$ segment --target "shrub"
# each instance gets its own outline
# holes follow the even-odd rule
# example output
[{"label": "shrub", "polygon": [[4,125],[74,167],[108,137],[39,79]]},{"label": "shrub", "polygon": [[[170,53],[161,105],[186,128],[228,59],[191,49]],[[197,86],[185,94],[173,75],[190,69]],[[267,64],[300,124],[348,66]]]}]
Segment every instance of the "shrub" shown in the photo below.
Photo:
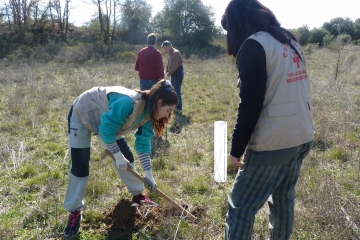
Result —
[{"label": "shrub", "polygon": [[337,37],[342,44],[346,44],[351,43],[352,39],[350,35],[346,34],[341,34],[343,35],[340,35]]},{"label": "shrub", "polygon": [[49,55],[54,56],[60,51],[61,47],[60,45],[55,43],[56,42],[51,42],[45,46],[45,50]]},{"label": "shrub", "polygon": [[333,41],[335,37],[333,36],[335,35],[327,34],[323,39],[324,45],[327,46]]},{"label": "shrub", "polygon": [[42,61],[47,62],[51,60],[52,59],[51,55],[46,52],[43,53],[39,55],[38,56],[39,60]]},{"label": "shrub", "polygon": [[128,63],[135,62],[136,58],[137,57],[135,53],[127,51],[125,52],[123,52],[118,54],[118,58],[123,62]]},{"label": "shrub", "polygon": [[201,48],[196,48],[185,46],[186,47],[181,47],[181,45],[178,49],[182,52],[183,57],[188,58],[192,55],[196,55],[199,58],[203,60],[207,59],[216,58],[217,58],[222,55],[225,54],[226,51],[224,47],[223,46],[215,45],[209,45],[209,46]]},{"label": "shrub", "polygon": [[317,44],[307,44],[304,48],[305,53],[308,55],[309,55],[315,51],[319,49],[319,45]]},{"label": "shrub", "polygon": [[35,53],[33,48],[29,46],[24,45],[26,46],[21,46],[20,49],[21,52],[19,56],[18,57],[22,56],[21,57],[21,58],[24,57],[28,59],[28,58],[33,57]]},{"label": "shrub", "polygon": [[13,44],[10,37],[9,39],[5,34],[2,34],[0,37],[0,59],[2,59],[8,54],[12,51],[13,45]]},{"label": "shrub", "polygon": [[83,63],[90,59],[91,57],[91,51],[90,47],[86,44],[80,44],[79,46],[71,47],[69,47],[65,46],[60,48],[58,52],[54,57],[55,61],[59,62],[76,63]]}]

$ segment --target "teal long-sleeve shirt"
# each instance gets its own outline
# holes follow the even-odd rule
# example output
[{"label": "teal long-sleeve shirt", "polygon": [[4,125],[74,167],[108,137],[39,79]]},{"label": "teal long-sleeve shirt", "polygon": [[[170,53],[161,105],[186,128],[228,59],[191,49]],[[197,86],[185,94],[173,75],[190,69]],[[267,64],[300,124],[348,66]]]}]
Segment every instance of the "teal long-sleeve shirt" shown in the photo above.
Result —
[{"label": "teal long-sleeve shirt", "polygon": [[[126,95],[121,94],[117,93],[108,94],[109,101],[108,106],[110,111],[103,113],[101,117],[101,122],[99,126],[99,132],[101,137],[105,144],[110,144],[116,141],[116,133],[120,127],[124,124],[128,116],[133,113],[134,105],[132,98]],[[151,139],[154,134],[151,121],[149,121],[142,125],[141,135],[137,130],[134,134],[135,138],[135,149],[137,154],[144,153],[150,154],[151,150]],[[137,126],[145,117],[150,115],[150,107],[148,103],[148,105],[141,115],[136,124]]]}]

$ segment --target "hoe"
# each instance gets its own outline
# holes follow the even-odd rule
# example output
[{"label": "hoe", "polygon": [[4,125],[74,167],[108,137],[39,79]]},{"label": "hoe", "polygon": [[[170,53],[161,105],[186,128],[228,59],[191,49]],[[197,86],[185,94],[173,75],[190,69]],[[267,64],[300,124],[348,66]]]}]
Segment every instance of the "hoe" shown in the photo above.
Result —
[{"label": "hoe", "polygon": [[[185,216],[189,217],[190,220],[195,221],[198,219],[184,208],[169,197],[159,189],[157,187],[156,191],[160,196],[164,198],[174,207],[179,211],[185,213]],[[128,169],[126,169],[138,179],[144,183],[146,183],[144,179],[140,174],[135,171],[134,170],[130,164],[128,164]],[[105,150],[105,153],[113,159],[115,159],[114,158],[111,153],[107,150]]]}]

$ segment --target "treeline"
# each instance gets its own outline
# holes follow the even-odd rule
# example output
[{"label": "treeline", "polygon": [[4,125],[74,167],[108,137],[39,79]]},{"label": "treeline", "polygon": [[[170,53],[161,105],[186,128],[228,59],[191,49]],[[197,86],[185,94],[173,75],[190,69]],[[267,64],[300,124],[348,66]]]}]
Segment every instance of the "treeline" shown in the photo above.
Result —
[{"label": "treeline", "polygon": [[[153,31],[157,34],[159,42],[168,38],[176,46],[182,46],[185,54],[201,49],[207,48],[215,52],[221,51],[220,47],[211,45],[214,38],[221,32],[219,28],[215,26],[214,11],[211,7],[204,5],[202,1],[184,0],[164,0],[164,9],[152,17],[152,6],[144,0],[92,0],[87,3],[96,6],[97,12],[95,17],[81,27],[74,26],[71,21],[71,16],[77,14],[72,11],[73,0],[62,1],[58,0],[31,0],[25,1],[5,0],[0,9],[0,59],[16,52],[25,56],[34,55],[34,49],[41,49],[50,55],[56,54],[62,46],[80,46],[88,52],[82,54],[85,59],[96,56],[102,57],[116,54],[125,50],[133,50],[129,45],[145,44],[147,35]],[[37,50],[35,56],[45,52],[39,53]]]},{"label": "treeline", "polygon": [[[152,32],[156,33],[158,37],[158,42],[168,39],[177,47],[181,48],[186,58],[192,54],[203,58],[216,56],[225,52],[224,41],[221,28],[215,26],[214,8],[203,4],[201,0],[164,0],[164,8],[152,18],[152,6],[144,0],[83,0],[85,4],[91,4],[95,6],[97,11],[93,18],[81,27],[74,26],[71,17],[77,13],[73,12],[73,0],[4,0],[0,7],[0,58],[16,59],[33,57],[47,61],[51,60],[83,62],[93,58],[114,58],[132,61],[140,47],[144,45],[148,34]],[[360,18],[353,22],[350,18],[336,18],[323,24],[321,28],[309,29],[306,25],[292,31],[302,45],[311,44],[316,44],[321,47],[329,43],[340,36],[344,42],[358,44],[360,39]],[[213,44],[216,39],[221,39],[221,44]]]},{"label": "treeline", "polygon": [[314,28],[310,30],[308,26],[305,25],[296,29],[292,29],[290,30],[297,38],[300,44],[304,46],[308,44],[315,44],[320,47],[329,45],[335,38],[341,38],[342,43],[349,43],[360,44],[360,18],[354,21],[348,18],[334,18],[329,21],[324,23],[321,28]]}]

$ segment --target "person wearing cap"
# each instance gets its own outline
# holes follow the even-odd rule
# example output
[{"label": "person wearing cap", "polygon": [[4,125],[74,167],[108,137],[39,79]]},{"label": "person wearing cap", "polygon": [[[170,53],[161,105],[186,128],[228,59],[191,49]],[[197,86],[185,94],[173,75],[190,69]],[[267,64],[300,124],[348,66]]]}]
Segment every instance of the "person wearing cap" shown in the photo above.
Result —
[{"label": "person wearing cap", "polygon": [[165,52],[169,54],[167,65],[165,71],[165,77],[170,76],[171,78],[171,82],[174,88],[176,93],[177,93],[179,102],[175,110],[180,113],[182,112],[182,105],[181,88],[184,77],[184,69],[182,63],[182,56],[179,50],[173,48],[171,42],[167,41],[164,41],[161,46]]},{"label": "person wearing cap", "polygon": [[162,56],[161,52],[156,49],[157,39],[156,34],[152,33],[147,36],[147,42],[148,46],[141,49],[138,53],[135,65],[135,70],[139,72],[140,84],[140,90],[148,90],[161,79],[164,79],[164,68]]}]

